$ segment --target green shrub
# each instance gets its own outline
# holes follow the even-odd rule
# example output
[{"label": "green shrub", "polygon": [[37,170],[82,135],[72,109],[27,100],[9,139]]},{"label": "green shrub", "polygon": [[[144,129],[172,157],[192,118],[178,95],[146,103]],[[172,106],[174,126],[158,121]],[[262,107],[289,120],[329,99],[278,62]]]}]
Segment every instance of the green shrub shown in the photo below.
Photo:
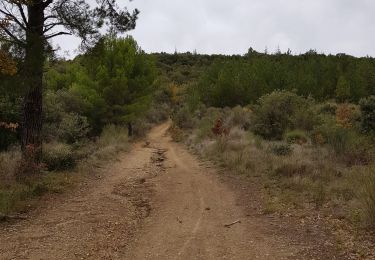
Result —
[{"label": "green shrub", "polygon": [[341,127],[335,127],[333,128],[328,130],[324,133],[326,138],[327,143],[332,147],[336,154],[344,154],[350,147],[350,139],[353,138],[353,132],[347,129],[345,129]]},{"label": "green shrub", "polygon": [[60,143],[49,143],[45,145],[44,144],[43,157],[43,161],[46,165],[48,169],[48,170],[53,171],[67,170],[72,169],[75,165],[76,164],[75,155],[72,149],[68,144]]},{"label": "green shrub", "polygon": [[17,143],[18,139],[17,128],[10,128],[4,127],[3,123],[8,124],[18,125],[17,122],[20,122],[21,118],[20,114],[22,101],[18,99],[13,100],[5,95],[0,95],[0,151],[4,151],[8,149],[12,145]]},{"label": "green shrub", "polygon": [[57,92],[47,92],[45,99],[43,133],[46,141],[57,141],[71,144],[77,142],[86,137],[90,130],[90,126],[87,118],[79,114],[75,110],[80,111],[80,105],[75,103],[73,95],[66,91],[59,91]]},{"label": "green shrub", "polygon": [[356,165],[367,164],[371,160],[373,149],[373,142],[367,138],[358,134],[354,129],[350,128],[345,128],[332,122],[327,121],[321,125],[322,126],[317,127],[313,135],[317,136],[321,136],[322,139],[320,144],[327,144],[331,148],[332,148],[336,155],[342,158],[345,163],[349,166]]},{"label": "green shrub", "polygon": [[185,106],[180,108],[173,114],[172,118],[174,122],[176,125],[177,126],[182,129],[189,129],[193,128],[194,124],[193,115],[191,111],[190,111],[188,107]]},{"label": "green shrub", "polygon": [[361,116],[361,124],[363,131],[367,133],[374,132],[375,130],[375,96],[371,96],[367,98],[365,98],[360,100],[360,107],[362,115]]},{"label": "green shrub", "polygon": [[295,130],[293,131],[287,132],[285,135],[285,139],[288,143],[293,144],[304,144],[307,142],[308,138],[305,132],[300,130]]},{"label": "green shrub", "polygon": [[293,150],[290,144],[273,144],[272,146],[271,144],[271,149],[272,153],[278,156],[286,156],[291,154]]},{"label": "green shrub", "polygon": [[310,99],[305,99],[305,103],[297,107],[294,114],[291,115],[291,120],[292,124],[288,127],[291,129],[300,129],[305,131],[309,131],[313,130],[315,126],[319,124],[319,118],[315,110],[314,109],[313,101]]},{"label": "green shrub", "polygon": [[328,102],[318,106],[318,113],[323,113],[331,115],[335,115],[337,108],[337,104],[332,102]]},{"label": "green shrub", "polygon": [[274,140],[281,140],[285,132],[288,128],[291,129],[300,128],[308,130],[315,124],[313,113],[311,109],[312,107],[311,101],[303,98],[294,93],[286,91],[276,91],[260,98],[255,113],[253,132],[267,139]]}]

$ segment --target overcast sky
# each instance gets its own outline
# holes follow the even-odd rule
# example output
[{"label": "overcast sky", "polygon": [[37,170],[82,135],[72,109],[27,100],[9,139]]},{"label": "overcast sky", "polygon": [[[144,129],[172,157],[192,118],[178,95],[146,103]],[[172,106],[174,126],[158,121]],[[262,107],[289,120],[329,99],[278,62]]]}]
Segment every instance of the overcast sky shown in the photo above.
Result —
[{"label": "overcast sky", "polygon": [[[279,47],[283,52],[289,48],[296,54],[304,52],[310,49],[315,49],[319,52],[330,53],[346,53],[356,56],[375,56],[375,0],[135,0],[127,4],[130,10],[136,7],[141,11],[136,29],[131,33],[146,52],[172,52],[176,49],[180,52],[191,51],[195,50],[199,53],[245,54],[250,46],[259,51],[263,52],[267,46],[269,52],[273,52]],[[72,56],[80,41],[71,37],[62,37],[57,40],[63,51],[69,51]],[[118,0],[122,2],[126,0]]]}]

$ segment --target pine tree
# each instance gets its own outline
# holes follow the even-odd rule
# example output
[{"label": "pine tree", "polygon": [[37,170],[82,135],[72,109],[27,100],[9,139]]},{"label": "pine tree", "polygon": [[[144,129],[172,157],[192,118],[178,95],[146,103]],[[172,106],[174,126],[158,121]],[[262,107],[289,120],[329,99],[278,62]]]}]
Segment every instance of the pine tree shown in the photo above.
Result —
[{"label": "pine tree", "polygon": [[350,85],[349,83],[344,76],[340,76],[337,83],[336,88],[336,97],[338,101],[342,102],[347,101],[350,97],[351,94]]},{"label": "pine tree", "polygon": [[[0,43],[11,43],[24,51],[22,68],[23,86],[26,92],[24,98],[21,142],[24,160],[38,163],[41,158],[42,148],[42,133],[43,87],[44,62],[46,58],[49,45],[48,40],[61,35],[75,35],[81,38],[86,45],[95,41],[100,34],[100,29],[105,25],[113,32],[124,32],[134,28],[138,13],[138,9],[131,13],[119,7],[116,0],[96,0],[97,5],[94,9],[89,5],[89,1],[81,0],[1,0],[0,5]],[[32,153],[27,149],[32,147]]]}]

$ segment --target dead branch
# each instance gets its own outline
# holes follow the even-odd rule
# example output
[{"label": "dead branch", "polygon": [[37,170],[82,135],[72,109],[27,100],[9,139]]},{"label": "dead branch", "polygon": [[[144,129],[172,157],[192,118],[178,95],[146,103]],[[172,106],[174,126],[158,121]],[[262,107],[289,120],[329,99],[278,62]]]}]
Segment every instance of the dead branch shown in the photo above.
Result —
[{"label": "dead branch", "polygon": [[238,221],[235,221],[229,224],[226,224],[223,226],[228,228],[238,223],[241,223],[241,220],[236,220]]}]

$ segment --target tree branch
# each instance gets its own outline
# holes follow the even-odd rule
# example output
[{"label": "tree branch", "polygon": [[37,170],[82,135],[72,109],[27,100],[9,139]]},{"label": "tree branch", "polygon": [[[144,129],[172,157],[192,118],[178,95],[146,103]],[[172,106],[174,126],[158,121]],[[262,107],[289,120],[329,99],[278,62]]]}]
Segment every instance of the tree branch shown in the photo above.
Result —
[{"label": "tree branch", "polygon": [[54,15],[48,15],[50,16],[46,16],[44,19],[44,21],[47,21],[49,19],[57,19],[58,17]]},{"label": "tree branch", "polygon": [[54,23],[48,24],[44,26],[44,30],[43,32],[45,33],[51,30],[55,27],[60,25],[62,26],[65,24],[62,22],[58,22]]},{"label": "tree branch", "polygon": [[10,13],[4,11],[0,9],[0,13],[4,14],[4,15],[9,17],[13,19],[12,20],[18,24],[22,29],[26,31],[26,29],[25,25],[20,22],[16,16]]},{"label": "tree branch", "polygon": [[21,46],[23,46],[26,44],[23,41],[18,38],[13,34],[4,26],[0,24],[0,27],[6,34],[7,35],[14,40],[11,42],[13,42]]},{"label": "tree branch", "polygon": [[26,17],[25,13],[21,4],[19,3],[17,3],[17,6],[19,10],[22,17],[23,21],[27,27],[28,24],[28,21]]},{"label": "tree branch", "polygon": [[71,33],[67,32],[59,32],[54,34],[48,35],[47,35],[44,37],[46,41],[47,40],[57,36],[66,35],[72,35]]}]

